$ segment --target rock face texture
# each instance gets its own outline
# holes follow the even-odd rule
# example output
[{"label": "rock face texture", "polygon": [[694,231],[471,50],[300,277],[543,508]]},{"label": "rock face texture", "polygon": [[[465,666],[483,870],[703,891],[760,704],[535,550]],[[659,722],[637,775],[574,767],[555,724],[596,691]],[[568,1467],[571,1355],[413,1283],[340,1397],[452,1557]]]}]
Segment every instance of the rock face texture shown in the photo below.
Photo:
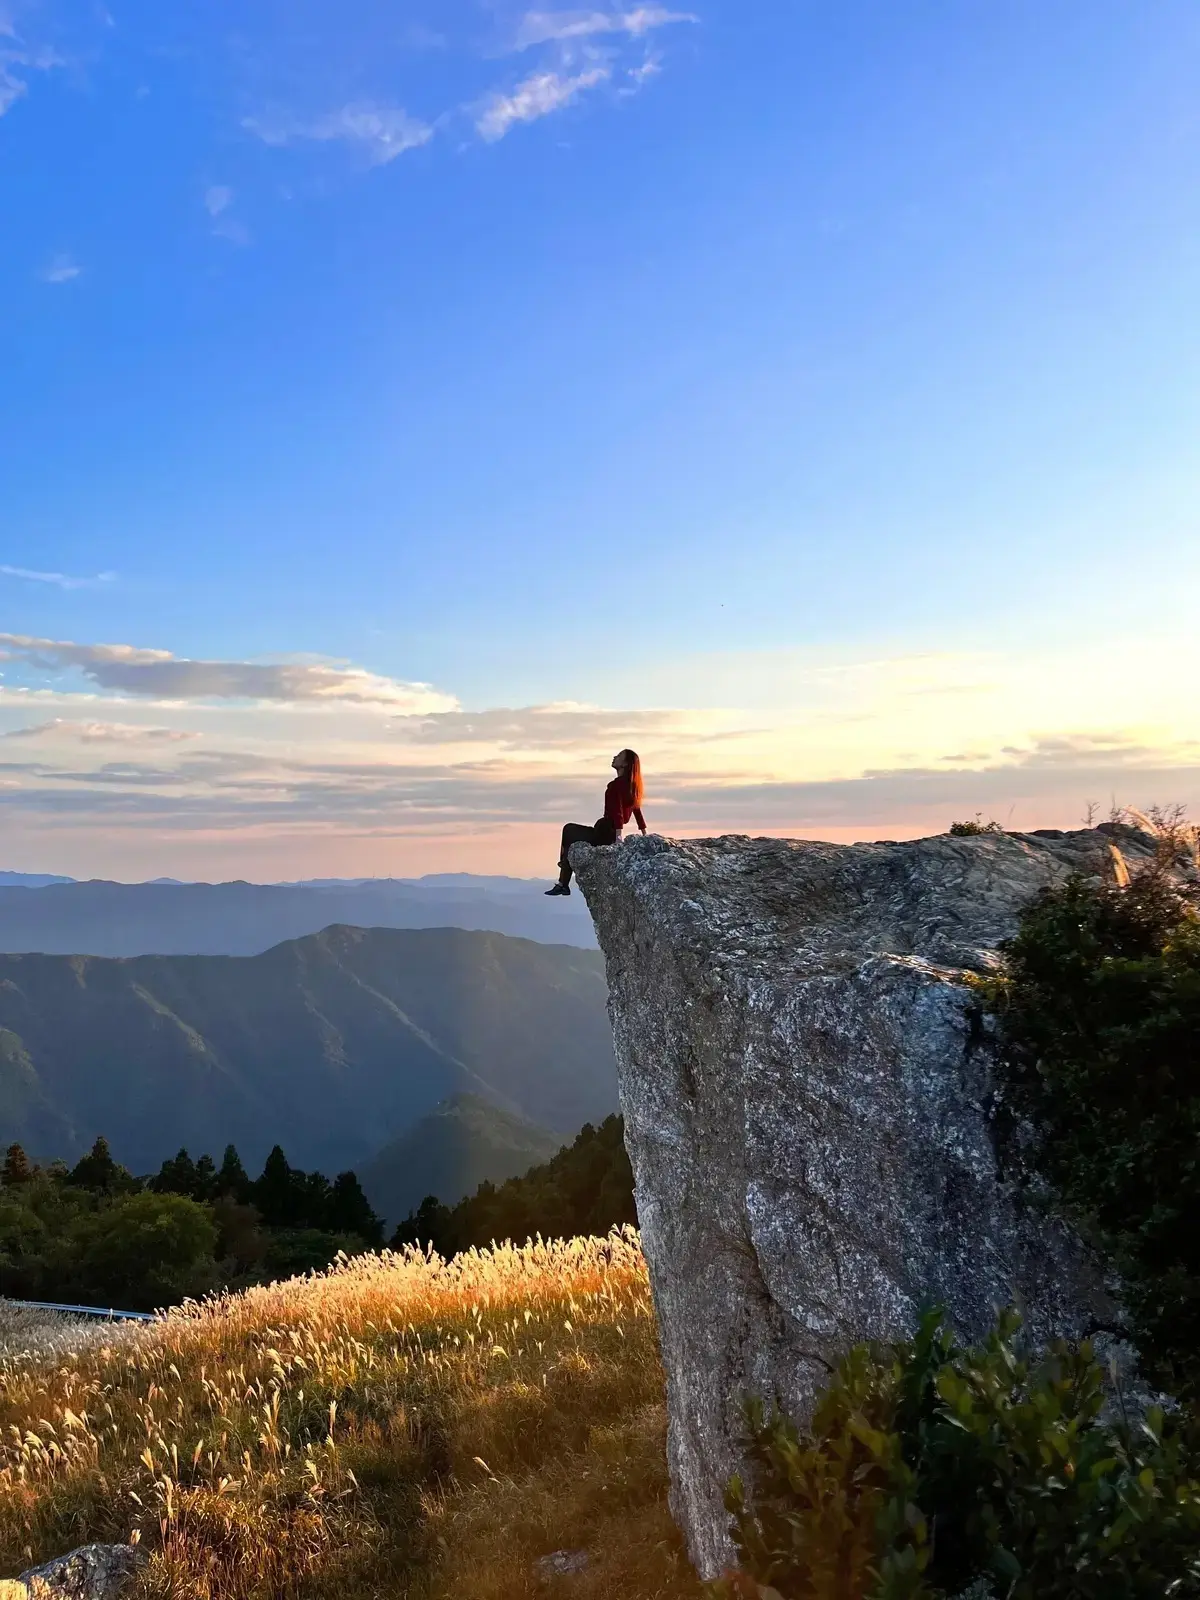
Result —
[{"label": "rock face texture", "polygon": [[851,846],[736,837],[674,843],[653,836],[602,849],[576,845],[571,855],[606,957],[623,1112],[667,1375],[672,1506],[702,1576],[715,1575],[733,1559],[721,1494],[739,1459],[742,1396],[774,1398],[802,1422],[841,1354],[858,1339],[906,1336],[926,1303],[941,1303],[962,1338],[981,1336],[1000,1305],[1019,1305],[1033,1338],[1078,1334],[1115,1316],[1094,1266],[1068,1232],[1025,1206],[996,1145],[991,1047],[964,976],[994,967],[997,947],[1035,892],[1074,869],[1105,871],[1112,833],[1130,861],[1150,848],[1143,835],[1125,829],[936,839]]},{"label": "rock face texture", "polygon": [[142,1554],[136,1546],[124,1544],[89,1544],[24,1573],[17,1579],[0,1581],[0,1600],[115,1600],[133,1577],[142,1561]]}]

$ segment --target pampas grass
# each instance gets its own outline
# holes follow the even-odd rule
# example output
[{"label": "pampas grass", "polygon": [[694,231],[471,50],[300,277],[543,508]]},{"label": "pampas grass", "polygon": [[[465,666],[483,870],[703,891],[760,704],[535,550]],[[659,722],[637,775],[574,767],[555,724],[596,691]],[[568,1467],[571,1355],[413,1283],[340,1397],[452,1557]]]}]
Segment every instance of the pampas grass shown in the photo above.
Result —
[{"label": "pampas grass", "polygon": [[158,1322],[92,1329],[75,1344],[67,1336],[0,1355],[0,1571],[11,1572],[92,1539],[134,1539],[149,1551],[142,1592],[191,1600],[262,1600],[278,1596],[522,1596],[548,1592],[535,1562],[554,1548],[588,1549],[588,1567],[570,1581],[575,1596],[682,1597],[700,1594],[665,1508],[662,1383],[645,1266],[634,1229],[607,1236],[468,1252],[449,1262],[413,1249],[339,1260],[329,1272],[183,1305]]}]

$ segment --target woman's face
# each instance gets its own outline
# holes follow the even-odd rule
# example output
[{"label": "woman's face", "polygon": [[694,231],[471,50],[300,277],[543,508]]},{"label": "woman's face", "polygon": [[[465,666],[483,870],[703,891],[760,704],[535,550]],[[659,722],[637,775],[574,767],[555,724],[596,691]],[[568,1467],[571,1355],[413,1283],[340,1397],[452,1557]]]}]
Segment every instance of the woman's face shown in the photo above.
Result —
[{"label": "woman's face", "polygon": [[628,763],[623,753],[618,753],[613,759],[611,763],[613,770],[620,774],[626,769]]}]

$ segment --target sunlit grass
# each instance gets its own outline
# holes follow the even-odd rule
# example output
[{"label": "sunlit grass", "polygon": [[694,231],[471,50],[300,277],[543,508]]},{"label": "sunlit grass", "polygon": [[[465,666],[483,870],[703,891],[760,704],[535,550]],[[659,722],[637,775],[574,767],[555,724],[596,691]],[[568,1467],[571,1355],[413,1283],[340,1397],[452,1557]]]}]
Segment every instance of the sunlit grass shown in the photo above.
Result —
[{"label": "sunlit grass", "polygon": [[[329,1272],[184,1307],[160,1323],[123,1329],[118,1338],[42,1358],[0,1356],[0,1570],[9,1573],[90,1539],[138,1539],[150,1554],[142,1585],[146,1594],[258,1600],[277,1595],[446,1597],[468,1593],[480,1600],[553,1592],[566,1584],[579,1599],[698,1595],[666,1508],[661,1375],[645,1268],[634,1231],[622,1230],[607,1237],[468,1253],[448,1263],[413,1252],[356,1258]],[[589,1567],[569,1580],[538,1577],[536,1559],[558,1548],[588,1549]]]}]

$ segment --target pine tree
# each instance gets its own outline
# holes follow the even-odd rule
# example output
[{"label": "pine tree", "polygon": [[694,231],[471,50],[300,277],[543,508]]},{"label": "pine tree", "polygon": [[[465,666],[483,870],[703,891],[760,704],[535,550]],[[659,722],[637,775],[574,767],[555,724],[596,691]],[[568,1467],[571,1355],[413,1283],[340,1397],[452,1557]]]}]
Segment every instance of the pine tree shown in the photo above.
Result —
[{"label": "pine tree", "polygon": [[102,1193],[127,1192],[131,1186],[136,1189],[137,1183],[128,1171],[113,1159],[107,1140],[102,1136],[98,1136],[89,1154],[83,1157],[70,1172],[67,1180],[71,1185]]},{"label": "pine tree", "polygon": [[266,1224],[271,1227],[293,1227],[299,1224],[303,1196],[297,1179],[303,1180],[303,1173],[293,1173],[281,1148],[278,1144],[273,1147],[266,1160],[262,1173],[253,1185],[252,1197]]},{"label": "pine tree", "polygon": [[195,1198],[196,1180],[196,1169],[186,1148],[181,1148],[175,1157],[164,1161],[159,1172],[150,1182],[150,1188],[157,1193],[173,1193]]},{"label": "pine tree", "polygon": [[24,1150],[19,1143],[13,1143],[8,1147],[0,1174],[0,1184],[7,1189],[29,1182],[33,1176],[33,1169]]},{"label": "pine tree", "polygon": [[425,1197],[420,1206],[398,1225],[390,1242],[391,1248],[398,1250],[410,1245],[432,1249],[448,1257],[455,1250],[451,1232],[451,1211],[432,1195]]},{"label": "pine tree", "polygon": [[293,1179],[297,1188],[297,1225],[308,1228],[321,1229],[333,1226],[327,1220],[332,1192],[330,1183],[321,1172],[315,1170],[306,1174],[293,1170]]},{"label": "pine tree", "polygon": [[197,1159],[195,1167],[195,1186],[191,1196],[198,1201],[206,1202],[214,1198],[217,1191],[217,1169],[211,1156],[204,1154]]},{"label": "pine tree", "polygon": [[337,1175],[330,1193],[326,1210],[327,1225],[332,1231],[354,1233],[370,1244],[382,1244],[383,1230],[381,1221],[372,1210],[355,1174],[351,1170]]},{"label": "pine tree", "polygon": [[225,1147],[222,1163],[215,1180],[215,1192],[219,1195],[230,1196],[241,1204],[246,1203],[250,1197],[252,1186],[236,1148],[232,1143]]}]

